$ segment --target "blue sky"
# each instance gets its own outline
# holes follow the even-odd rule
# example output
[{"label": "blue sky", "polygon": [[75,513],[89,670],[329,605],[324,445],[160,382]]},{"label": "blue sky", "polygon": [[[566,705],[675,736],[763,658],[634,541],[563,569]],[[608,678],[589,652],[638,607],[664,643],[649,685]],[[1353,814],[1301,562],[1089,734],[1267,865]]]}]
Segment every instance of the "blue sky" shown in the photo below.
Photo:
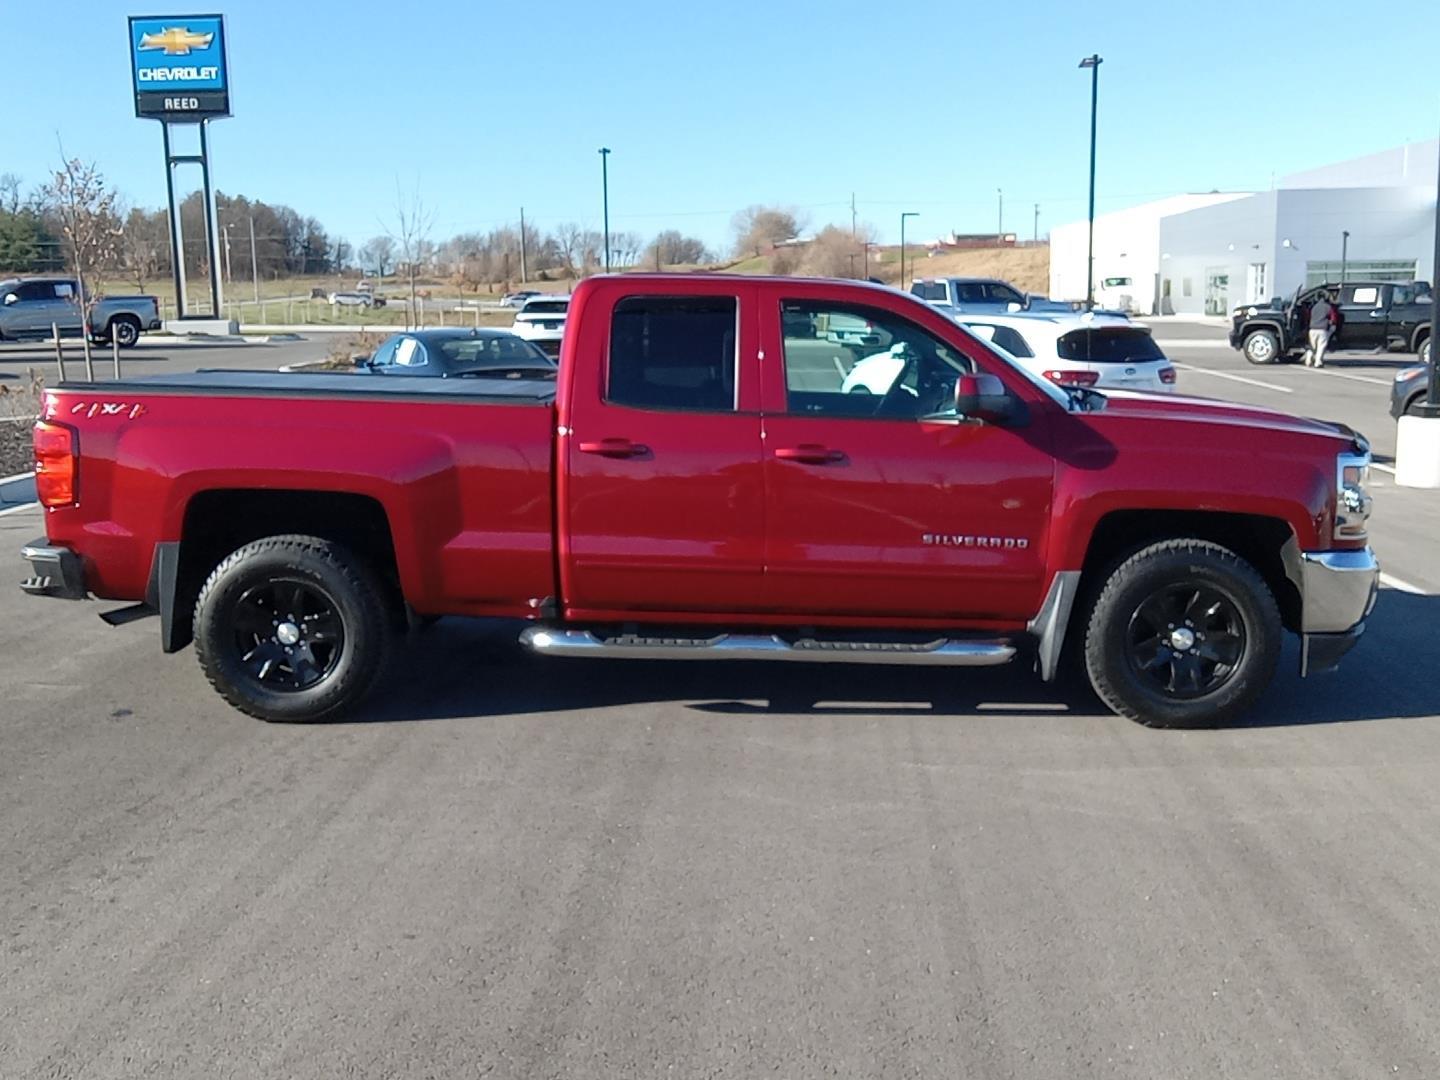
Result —
[{"label": "blue sky", "polygon": [[[995,229],[998,187],[1004,191],[1006,228],[1028,237],[1037,201],[1041,229],[1085,216],[1088,147],[1088,73],[1076,69],[1082,55],[1102,53],[1098,186],[1101,211],[1180,191],[1261,189],[1276,175],[1437,135],[1440,104],[1429,54],[1440,33],[1440,2],[1359,9],[1351,2],[1078,3],[1062,0],[999,4],[813,3],[806,0],[541,3],[245,0],[226,9],[234,116],[211,126],[214,181],[219,189],[288,204],[359,244],[393,217],[396,186],[417,187],[435,216],[434,238],[516,220],[520,205],[542,228],[570,220],[600,226],[600,145],[610,146],[611,228],[649,234],[671,226],[727,247],[732,213],[751,202],[798,206],[812,227],[850,221],[849,198],[886,241],[897,238],[900,210],[920,211],[910,236]],[[70,155],[94,160],[134,204],[164,204],[159,125],[133,118],[124,16],[218,10],[77,0],[69,4],[0,2],[6,46],[0,69],[0,168],[35,184],[58,159],[57,131]]]}]

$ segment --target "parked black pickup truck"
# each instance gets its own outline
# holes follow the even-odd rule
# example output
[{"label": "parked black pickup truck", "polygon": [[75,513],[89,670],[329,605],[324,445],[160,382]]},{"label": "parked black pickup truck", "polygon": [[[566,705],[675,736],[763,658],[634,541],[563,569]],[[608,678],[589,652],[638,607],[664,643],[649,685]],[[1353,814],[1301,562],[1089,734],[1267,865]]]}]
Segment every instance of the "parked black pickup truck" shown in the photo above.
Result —
[{"label": "parked black pickup truck", "polygon": [[1300,354],[1305,349],[1310,308],[1322,290],[1338,296],[1342,326],[1331,342],[1331,349],[1378,350],[1393,348],[1420,353],[1422,364],[1428,359],[1431,322],[1431,299],[1429,283],[1346,282],[1325,284],[1298,290],[1289,300],[1275,299],[1266,304],[1234,308],[1229,342],[1253,364],[1272,364]]}]

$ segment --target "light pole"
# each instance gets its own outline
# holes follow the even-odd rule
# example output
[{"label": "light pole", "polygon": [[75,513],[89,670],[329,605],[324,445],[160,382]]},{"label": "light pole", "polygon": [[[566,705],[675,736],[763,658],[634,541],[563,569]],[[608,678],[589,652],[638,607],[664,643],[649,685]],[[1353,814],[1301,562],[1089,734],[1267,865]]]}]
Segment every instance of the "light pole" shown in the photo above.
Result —
[{"label": "light pole", "polygon": [[1003,190],[997,187],[997,198],[998,202],[997,219],[997,242],[1003,243],[1004,230],[1003,229]]},{"label": "light pole", "polygon": [[608,157],[611,151],[606,147],[602,147],[598,151],[602,159],[602,187],[604,246],[604,263],[606,273],[610,272],[611,266],[610,239],[608,220]]},{"label": "light pole", "polygon": [[1348,239],[1350,234],[1348,230],[1342,230],[1342,254],[1340,274],[1340,281],[1342,285],[1346,282],[1348,254]]},{"label": "light pole", "polygon": [[905,242],[906,222],[907,218],[919,216],[918,212],[903,212],[900,216],[900,287],[902,291],[906,288],[905,275],[905,264],[906,246]]},{"label": "light pole", "polygon": [[1089,232],[1087,262],[1087,285],[1086,298],[1087,310],[1093,310],[1094,305],[1093,286],[1093,260],[1094,238],[1095,197],[1096,145],[1096,130],[1098,99],[1098,69],[1103,60],[1097,53],[1081,60],[1079,65],[1081,69],[1089,68],[1092,73],[1092,91],[1090,145],[1089,208],[1088,214]]},{"label": "light pole", "polygon": [[1040,203],[1034,203],[1034,217],[1033,234],[1032,238],[1033,242],[1038,243],[1038,220],[1040,213]]}]

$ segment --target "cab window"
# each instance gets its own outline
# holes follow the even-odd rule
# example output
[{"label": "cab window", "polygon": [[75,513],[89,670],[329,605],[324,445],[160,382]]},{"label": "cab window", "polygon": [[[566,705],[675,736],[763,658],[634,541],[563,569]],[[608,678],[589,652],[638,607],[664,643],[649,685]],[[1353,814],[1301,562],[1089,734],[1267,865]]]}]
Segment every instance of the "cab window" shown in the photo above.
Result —
[{"label": "cab window", "polygon": [[626,297],[617,303],[612,315],[606,390],[607,402],[644,409],[725,412],[736,410],[737,328],[738,304],[734,297],[663,296],[655,297]]},{"label": "cab window", "polygon": [[396,366],[407,367],[417,367],[427,365],[428,357],[424,346],[415,338],[405,337],[400,340],[395,351],[393,362]]},{"label": "cab window", "polygon": [[956,349],[916,324],[887,312],[857,306],[807,301],[784,301],[781,310],[788,414],[903,420],[954,413],[954,387],[958,375],[975,371],[973,363]]}]

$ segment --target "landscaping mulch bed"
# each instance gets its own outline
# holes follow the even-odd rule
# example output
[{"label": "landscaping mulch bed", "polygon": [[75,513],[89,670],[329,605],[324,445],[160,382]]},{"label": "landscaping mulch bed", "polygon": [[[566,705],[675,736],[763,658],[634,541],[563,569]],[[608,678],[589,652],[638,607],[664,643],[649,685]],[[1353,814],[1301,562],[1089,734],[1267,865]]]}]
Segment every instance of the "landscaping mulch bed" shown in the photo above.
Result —
[{"label": "landscaping mulch bed", "polygon": [[0,477],[31,471],[33,467],[32,444],[32,434],[33,420],[16,421],[0,417]]}]

